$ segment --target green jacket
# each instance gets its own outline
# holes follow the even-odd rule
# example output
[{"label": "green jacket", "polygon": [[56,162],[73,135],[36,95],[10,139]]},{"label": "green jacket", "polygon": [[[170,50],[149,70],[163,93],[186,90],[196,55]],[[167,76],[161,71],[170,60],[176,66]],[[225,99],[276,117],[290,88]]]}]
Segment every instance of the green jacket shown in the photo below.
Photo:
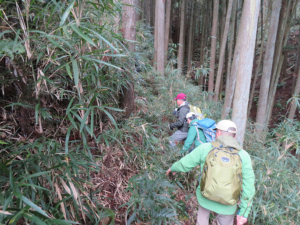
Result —
[{"label": "green jacket", "polygon": [[[239,206],[240,208],[238,215],[240,215],[247,218],[251,210],[252,200],[255,193],[255,188],[254,186],[255,178],[250,156],[246,151],[241,148],[235,139],[229,136],[222,135],[217,138],[217,142],[225,147],[232,147],[239,150],[239,154],[242,160],[242,180],[243,178],[241,202]],[[177,162],[172,165],[171,170],[173,172],[189,172],[199,164],[202,172],[207,155],[212,148],[211,143],[206,143],[201,145],[189,154],[188,154]],[[208,198],[203,197],[200,191],[200,184],[196,191],[197,199],[199,204],[203,207],[211,211],[213,211],[219,214],[230,215],[234,214],[237,208],[237,205],[232,206],[226,205],[221,204],[207,199]]]},{"label": "green jacket", "polygon": [[[202,130],[203,129],[199,129],[195,126],[191,126],[192,123],[197,123],[198,119],[197,119],[190,121],[189,128],[187,138],[185,141],[184,145],[181,151],[181,153],[185,153],[191,146],[193,143],[194,141],[195,143],[195,148],[202,144],[202,143],[206,143],[206,139],[204,134]],[[198,129],[200,141],[202,142],[199,142],[197,133],[197,129]]]}]

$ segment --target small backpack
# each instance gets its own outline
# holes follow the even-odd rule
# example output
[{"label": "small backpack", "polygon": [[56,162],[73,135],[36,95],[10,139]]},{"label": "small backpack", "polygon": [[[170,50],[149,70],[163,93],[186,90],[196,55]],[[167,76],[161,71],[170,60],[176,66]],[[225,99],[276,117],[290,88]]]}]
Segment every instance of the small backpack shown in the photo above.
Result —
[{"label": "small backpack", "polygon": [[197,131],[197,140],[201,143],[202,143],[199,136],[199,132],[198,129],[202,129],[206,139],[206,142],[210,142],[215,141],[215,135],[216,131],[214,129],[216,128],[216,124],[214,120],[208,118],[204,118],[206,119],[198,120],[197,123],[192,123],[191,126],[196,126],[198,128]]},{"label": "small backpack", "polygon": [[208,153],[204,167],[201,179],[201,192],[204,197],[210,200],[220,203],[224,205],[234,205],[238,203],[240,195],[242,188],[242,161],[238,153],[240,151],[232,148],[223,148],[223,146],[216,142],[212,142],[213,149]]},{"label": "small backpack", "polygon": [[191,105],[188,105],[189,109],[190,107],[190,112],[196,113],[195,114],[197,118],[197,119],[201,120],[205,118],[205,117],[202,113],[199,107]]}]

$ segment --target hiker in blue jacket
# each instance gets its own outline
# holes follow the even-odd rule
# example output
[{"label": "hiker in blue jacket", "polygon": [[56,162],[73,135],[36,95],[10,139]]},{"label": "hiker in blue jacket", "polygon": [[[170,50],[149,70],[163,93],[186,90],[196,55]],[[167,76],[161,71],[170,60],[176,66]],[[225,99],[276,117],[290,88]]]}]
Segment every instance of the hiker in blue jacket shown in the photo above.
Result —
[{"label": "hiker in blue jacket", "polygon": [[196,118],[196,114],[192,112],[189,112],[186,116],[187,121],[189,125],[189,128],[187,138],[185,141],[184,145],[180,152],[180,154],[185,154],[189,149],[193,143],[195,144],[195,148],[204,143],[206,143],[206,139],[202,129],[198,128],[197,129],[196,123],[197,125],[198,119]]}]

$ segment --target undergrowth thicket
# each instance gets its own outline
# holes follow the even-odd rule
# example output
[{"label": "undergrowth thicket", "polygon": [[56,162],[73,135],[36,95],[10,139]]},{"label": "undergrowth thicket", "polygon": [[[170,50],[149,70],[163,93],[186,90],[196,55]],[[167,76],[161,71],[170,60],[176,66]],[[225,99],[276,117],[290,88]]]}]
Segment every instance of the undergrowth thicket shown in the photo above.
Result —
[{"label": "undergrowth thicket", "polygon": [[[167,139],[172,133],[168,128],[169,122],[174,121],[172,112],[176,106],[173,99],[180,91],[186,93],[190,103],[199,106],[207,117],[219,120],[223,103],[208,102],[206,92],[202,92],[199,87],[194,85],[192,79],[183,77],[174,67],[167,66],[164,76],[156,72],[151,65],[153,50],[153,38],[149,27],[139,22],[137,33],[136,53],[128,52],[123,44],[124,41],[116,26],[116,17],[121,11],[121,5],[115,1],[96,2],[70,1],[68,3],[52,1],[47,4],[35,2],[28,8],[19,9],[24,13],[18,13],[16,3],[8,1],[5,9],[8,16],[0,14],[1,18],[9,25],[24,20],[24,26],[14,27],[15,32],[1,32],[0,46],[7,46],[0,51],[1,58],[8,61],[1,64],[1,84],[3,88],[1,99],[2,119],[1,127],[0,196],[0,224],[30,223],[35,224],[121,224],[127,223],[158,224],[166,223],[185,224],[195,224],[197,205],[194,195],[199,173],[199,167],[188,174],[178,174],[174,177],[165,177],[165,172],[180,156],[177,151],[170,150]],[[256,179],[257,190],[249,220],[253,224],[300,224],[299,170],[295,156],[291,153],[294,148],[298,152],[299,123],[291,120],[281,124],[267,135],[267,142],[257,137],[249,122],[247,129],[244,147],[252,156]],[[119,105],[123,89],[130,82],[134,82],[137,110],[129,119],[125,119]],[[31,60],[23,60],[29,55],[23,44],[32,48]],[[206,74],[205,70],[196,72]],[[25,37],[26,31],[30,38]]]}]

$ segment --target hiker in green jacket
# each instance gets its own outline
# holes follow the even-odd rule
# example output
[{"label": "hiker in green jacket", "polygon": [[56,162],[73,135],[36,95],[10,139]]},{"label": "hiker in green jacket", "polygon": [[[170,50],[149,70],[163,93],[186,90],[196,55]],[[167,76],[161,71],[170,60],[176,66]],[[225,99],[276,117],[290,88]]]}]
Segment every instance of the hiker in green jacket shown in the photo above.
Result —
[{"label": "hiker in green jacket", "polygon": [[[236,126],[231,120],[222,120],[217,125],[216,142],[202,144],[192,152],[173,164],[171,168],[169,168],[166,174],[180,172],[188,172],[198,165],[200,165],[202,175],[201,182],[196,191],[197,199],[199,204],[199,208],[197,216],[197,225],[209,225],[209,214],[212,211],[218,214],[216,219],[220,225],[232,225],[234,220],[234,215],[238,205],[240,209],[237,214],[237,225],[241,225],[247,223],[247,218],[250,212],[255,191],[254,183],[255,179],[250,156],[246,151],[241,148],[235,138],[237,130]],[[237,185],[240,185],[240,190],[242,191],[234,192],[238,199],[232,204],[218,203],[225,199]],[[232,153],[237,152],[229,157],[223,157],[219,158],[224,162],[218,161],[208,161],[225,153],[222,151],[218,151],[220,149],[232,152]],[[208,199],[213,197],[221,199],[219,202]],[[226,163],[231,163],[234,162],[233,166],[226,168]],[[216,171],[216,168],[220,168],[220,164],[224,165],[222,170]],[[234,180],[236,174],[240,174],[243,176]],[[233,157],[238,157],[240,161],[232,161]],[[230,174],[226,171],[234,171],[234,169],[238,169]],[[231,179],[230,183],[226,183],[227,179]],[[208,180],[212,183],[209,184],[204,181]],[[215,173],[209,173],[208,170],[216,172]],[[224,177],[231,177],[226,179],[224,184]],[[207,192],[208,189],[211,193]]]},{"label": "hiker in green jacket", "polygon": [[[189,149],[193,143],[195,144],[195,148],[204,143],[206,143],[206,139],[202,129],[196,128],[198,127],[192,124],[194,124],[198,122],[198,119],[196,118],[196,114],[192,112],[189,112],[186,116],[187,121],[189,125],[189,127],[188,134],[183,147],[180,152],[180,154],[185,154]],[[191,151],[193,151],[192,149]]]}]

